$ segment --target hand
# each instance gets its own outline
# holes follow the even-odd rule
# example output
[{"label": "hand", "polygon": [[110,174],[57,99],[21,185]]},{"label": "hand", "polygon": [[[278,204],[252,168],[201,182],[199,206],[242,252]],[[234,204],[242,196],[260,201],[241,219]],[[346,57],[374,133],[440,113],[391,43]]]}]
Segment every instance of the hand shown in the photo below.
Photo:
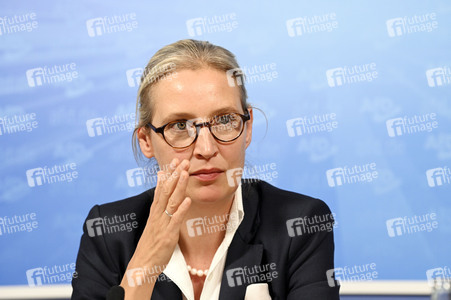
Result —
[{"label": "hand", "polygon": [[[189,177],[187,170],[189,169],[189,161],[185,160],[179,163],[178,159],[174,158],[170,165],[170,170],[166,172],[162,171],[158,171],[158,179],[150,212],[145,228],[136,248],[134,254],[127,267],[127,270],[121,284],[127,292],[130,288],[127,281],[127,271],[136,268],[145,268],[158,270],[158,274],[145,274],[154,277],[151,285],[150,294],[151,294],[156,278],[163,270],[168,263],[178,242],[180,234],[180,229],[191,203],[191,199],[185,196]],[[148,284],[147,280],[144,284]]]}]

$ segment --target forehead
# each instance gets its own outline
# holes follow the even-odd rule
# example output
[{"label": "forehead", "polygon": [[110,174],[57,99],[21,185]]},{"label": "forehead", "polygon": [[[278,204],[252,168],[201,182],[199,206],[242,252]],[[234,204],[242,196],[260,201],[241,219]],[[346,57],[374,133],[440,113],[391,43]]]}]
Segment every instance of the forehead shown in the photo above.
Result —
[{"label": "forehead", "polygon": [[197,70],[185,70],[177,71],[177,78],[168,79],[164,79],[159,82],[151,89],[153,105],[153,114],[152,118],[155,123],[165,121],[169,122],[168,118],[172,115],[183,115],[187,117],[198,117],[211,116],[220,111],[230,111],[243,113],[241,106],[240,93],[240,88],[237,86],[229,86],[225,72],[213,69],[201,69]]}]

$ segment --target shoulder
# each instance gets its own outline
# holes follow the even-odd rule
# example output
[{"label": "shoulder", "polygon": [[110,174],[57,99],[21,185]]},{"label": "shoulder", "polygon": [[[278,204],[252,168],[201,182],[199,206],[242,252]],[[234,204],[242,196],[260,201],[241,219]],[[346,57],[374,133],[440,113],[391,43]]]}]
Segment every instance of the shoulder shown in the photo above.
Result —
[{"label": "shoulder", "polygon": [[[333,258],[334,244],[333,239],[334,217],[325,201],[298,193],[292,192],[277,188],[266,182],[259,181],[243,185],[243,202],[248,201],[247,208],[252,212],[251,206],[258,206],[255,222],[258,228],[254,242],[263,244],[268,261],[275,261],[279,265],[288,267],[293,270],[297,270],[305,261],[318,258],[321,262],[315,261],[315,265],[327,264],[327,267],[319,268],[324,271],[333,267]],[[248,197],[244,196],[246,192]]]},{"label": "shoulder", "polygon": [[154,189],[150,189],[138,195],[121,200],[94,206],[90,211],[83,226],[84,232],[79,252],[90,252],[97,249],[101,255],[110,257],[110,263],[116,266],[122,275],[123,274],[146,224],[150,210],[150,206],[153,200]]},{"label": "shoulder", "polygon": [[129,213],[133,212],[138,215],[140,215],[145,212],[149,213],[150,206],[153,200],[154,188],[146,191],[140,194],[120,200],[99,205],[97,205],[97,209],[101,215],[110,215],[124,213]]},{"label": "shoulder", "polygon": [[[84,230],[90,237],[95,236],[102,235],[104,239],[108,240],[115,239],[119,239],[124,240],[133,239],[135,235],[140,236],[145,225],[150,212],[150,208],[153,198],[154,189],[150,189],[138,195],[116,201],[98,205],[92,207],[86,219],[84,226]],[[96,226],[102,226],[101,232],[96,231]]]}]

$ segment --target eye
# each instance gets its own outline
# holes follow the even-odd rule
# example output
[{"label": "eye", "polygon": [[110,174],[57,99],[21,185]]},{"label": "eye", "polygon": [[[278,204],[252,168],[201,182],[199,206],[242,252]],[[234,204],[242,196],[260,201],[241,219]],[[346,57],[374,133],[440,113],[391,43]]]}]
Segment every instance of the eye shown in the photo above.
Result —
[{"label": "eye", "polygon": [[219,124],[228,124],[232,122],[235,118],[233,114],[224,114],[226,115],[221,115],[216,118],[216,123]]},{"label": "eye", "polygon": [[171,130],[176,130],[177,132],[177,130],[181,131],[186,130],[187,126],[186,121],[177,121],[179,122],[175,122],[169,125],[169,126]]}]

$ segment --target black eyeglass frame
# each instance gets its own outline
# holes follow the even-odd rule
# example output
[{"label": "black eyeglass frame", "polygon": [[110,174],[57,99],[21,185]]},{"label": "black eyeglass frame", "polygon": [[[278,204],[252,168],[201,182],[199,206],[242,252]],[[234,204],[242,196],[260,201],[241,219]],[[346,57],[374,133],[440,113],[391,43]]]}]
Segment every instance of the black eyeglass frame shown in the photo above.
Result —
[{"label": "black eyeglass frame", "polygon": [[[226,143],[231,142],[239,138],[242,134],[243,133],[246,121],[250,120],[250,115],[248,110],[246,109],[245,113],[244,115],[239,113],[233,112],[233,114],[240,116],[243,121],[243,125],[240,132],[236,137],[231,140],[227,140],[227,141],[219,139],[215,135],[211,130],[211,126],[213,125],[208,122],[203,122],[196,124],[192,124],[195,126],[196,130],[196,135],[194,139],[189,145],[181,147],[176,147],[172,145],[167,141],[165,136],[164,134],[164,130],[168,125],[178,121],[172,121],[160,127],[156,127],[150,123],[147,124],[147,126],[157,133],[160,133],[167,144],[176,149],[182,149],[190,147],[197,139],[199,135],[200,129],[204,127],[207,127],[214,138],[219,141],[222,142]],[[226,113],[222,115],[230,114],[232,113]]]}]

